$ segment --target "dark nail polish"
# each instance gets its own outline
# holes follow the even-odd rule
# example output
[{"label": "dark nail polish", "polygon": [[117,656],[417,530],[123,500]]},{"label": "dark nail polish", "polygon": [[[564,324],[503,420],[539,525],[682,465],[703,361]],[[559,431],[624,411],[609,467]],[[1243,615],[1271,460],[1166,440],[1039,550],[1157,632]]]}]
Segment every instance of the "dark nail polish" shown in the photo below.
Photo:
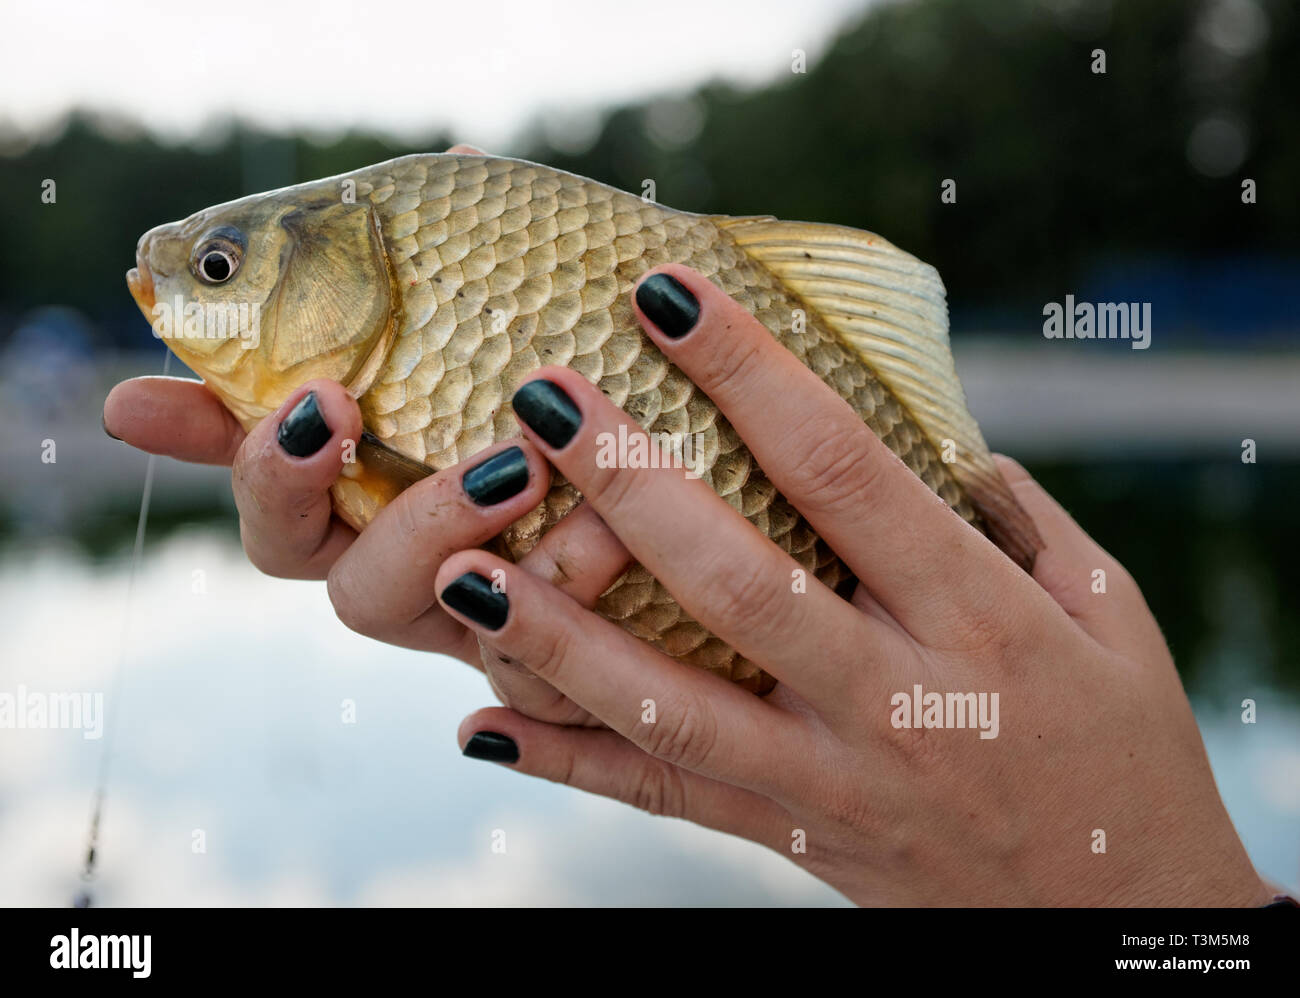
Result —
[{"label": "dark nail polish", "polygon": [[698,300],[679,281],[667,274],[660,273],[650,276],[637,287],[636,302],[643,313],[667,336],[674,339],[681,338],[693,329],[698,321],[700,312]]},{"label": "dark nail polish", "polygon": [[463,749],[463,755],[473,759],[514,764],[519,760],[519,752],[516,742],[507,736],[499,733],[486,731],[474,734]]},{"label": "dark nail polish", "polygon": [[296,457],[304,457],[314,454],[330,439],[332,432],[325,422],[319,408],[316,393],[312,391],[302,398],[282,421],[277,434],[278,443],[289,454]]},{"label": "dark nail polish", "polygon": [[512,447],[491,457],[467,471],[462,477],[462,487],[473,502],[481,506],[495,505],[518,494],[528,485],[529,475],[527,459],[520,447]]},{"label": "dark nail polish", "polygon": [[111,438],[120,441],[123,440],[109,430],[106,423],[106,417],[101,413],[101,423],[105,433]]},{"label": "dark nail polish", "polygon": [[487,578],[475,573],[467,573],[452,581],[439,596],[448,606],[482,626],[494,631],[503,626],[507,618],[509,604],[505,594],[493,590],[492,584]]},{"label": "dark nail polish", "polygon": [[515,413],[550,446],[556,449],[563,448],[574,436],[581,423],[581,414],[568,395],[557,385],[547,380],[534,380],[521,387],[513,396],[512,403]]}]

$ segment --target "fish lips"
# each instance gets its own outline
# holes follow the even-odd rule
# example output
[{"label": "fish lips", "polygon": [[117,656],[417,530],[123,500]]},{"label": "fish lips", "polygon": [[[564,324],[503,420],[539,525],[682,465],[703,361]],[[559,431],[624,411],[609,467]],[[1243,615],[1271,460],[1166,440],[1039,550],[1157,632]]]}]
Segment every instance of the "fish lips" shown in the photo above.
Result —
[{"label": "fish lips", "polygon": [[129,270],[126,275],[126,281],[131,294],[138,305],[147,317],[151,317],[155,302],[155,290],[153,274],[141,255],[137,251],[136,262],[136,267]]}]

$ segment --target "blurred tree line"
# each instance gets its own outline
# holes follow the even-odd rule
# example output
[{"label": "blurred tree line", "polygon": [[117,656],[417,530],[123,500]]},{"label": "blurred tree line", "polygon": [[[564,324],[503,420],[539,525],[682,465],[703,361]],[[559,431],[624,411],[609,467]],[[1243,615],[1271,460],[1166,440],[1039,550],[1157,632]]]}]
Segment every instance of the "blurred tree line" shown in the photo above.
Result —
[{"label": "blurred tree line", "polygon": [[[1292,185],[1300,171],[1300,11],[1288,0],[1125,0],[1113,3],[1084,0],[915,1],[870,7],[805,68],[754,90],[711,83],[691,93],[611,108],[593,133],[579,139],[537,126],[507,151],[638,192],[652,178],[660,202],[689,210],[836,222],[873,230],[937,266],[959,306],[1052,300],[1071,290],[1084,269],[1115,259],[1258,254],[1286,260],[1296,253],[1300,206]],[[55,140],[25,147],[15,135],[0,141],[5,235],[0,252],[0,336],[27,307],[55,302],[77,305],[118,341],[144,342],[123,279],[139,235],[154,225],[245,194],[346,171],[409,152],[443,149],[454,139],[438,134],[418,149],[375,135],[346,134],[324,143],[233,125],[224,135],[193,145],[170,145],[123,124],[74,115]],[[40,202],[43,179],[57,181],[57,205]],[[1258,204],[1242,204],[1242,180],[1256,183]],[[941,201],[941,184],[955,180],[956,203]],[[1105,73],[1094,72],[1096,49],[1104,50]]]}]

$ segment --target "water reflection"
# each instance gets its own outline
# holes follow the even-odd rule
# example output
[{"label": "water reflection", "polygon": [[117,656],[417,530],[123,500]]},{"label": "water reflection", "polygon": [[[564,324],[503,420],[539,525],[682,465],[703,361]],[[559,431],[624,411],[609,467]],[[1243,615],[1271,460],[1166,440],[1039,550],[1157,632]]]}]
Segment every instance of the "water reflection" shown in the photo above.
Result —
[{"label": "water reflection", "polygon": [[[125,634],[122,693],[105,704],[119,724],[101,843],[96,900],[102,905],[320,904],[838,904],[838,896],[782,859],[756,846],[460,757],[454,738],[461,717],[494,701],[481,675],[452,660],[379,645],[348,631],[334,619],[322,584],[270,580],[249,566],[227,532],[182,530],[151,546],[137,580]],[[0,601],[6,616],[0,689],[109,690],[124,608],[127,566],[122,558],[93,561],[64,546],[27,547],[0,562]],[[93,785],[104,745],[73,731],[0,731],[0,904],[67,905],[76,893]],[[506,853],[491,850],[495,831],[505,832]]]},{"label": "water reflection", "polygon": [[[6,614],[0,688],[107,690],[122,633],[124,683],[116,705],[121,726],[103,836],[100,904],[360,903],[837,904],[842,899],[781,859],[748,844],[462,759],[453,740],[461,716],[493,700],[481,676],[450,660],[383,646],[350,633],[333,618],[322,584],[268,580],[244,562],[230,513],[210,508],[207,526],[180,526],[200,511],[172,509],[155,522],[131,606],[125,607],[129,516],[92,520],[89,532],[11,543],[0,563],[0,602]],[[1166,630],[1187,680],[1226,804],[1261,872],[1287,883],[1300,881],[1300,760],[1294,629],[1295,572],[1275,555],[1297,540],[1282,511],[1297,469],[1263,471],[1251,486],[1214,466],[1090,465],[1032,468],[1136,574]],[[0,903],[64,904],[73,896],[100,744],[66,732],[0,732]],[[1240,704],[1247,696],[1258,703],[1258,724],[1242,725]],[[505,830],[508,854],[491,852],[491,835]],[[345,722],[344,702],[354,705],[357,723]]]}]

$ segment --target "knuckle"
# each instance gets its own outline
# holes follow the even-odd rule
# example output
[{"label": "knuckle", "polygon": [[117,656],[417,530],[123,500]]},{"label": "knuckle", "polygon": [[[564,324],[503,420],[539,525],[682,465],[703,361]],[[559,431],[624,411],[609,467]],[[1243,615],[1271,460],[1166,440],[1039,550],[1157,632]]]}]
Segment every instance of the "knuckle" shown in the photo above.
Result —
[{"label": "knuckle", "polygon": [[271,458],[275,455],[270,452],[270,445],[264,442],[258,443],[251,436],[239,450],[231,468],[232,483],[237,497],[242,493],[259,506],[267,502],[267,493],[273,492],[281,483],[277,476],[270,473]]},{"label": "knuckle", "polygon": [[380,512],[384,522],[380,528],[388,535],[408,544],[433,543],[435,551],[445,554],[467,545],[458,543],[456,538],[464,533],[465,527],[459,506],[446,477],[439,475],[430,477],[403,491]]},{"label": "knuckle", "polygon": [[706,586],[713,595],[710,609],[718,621],[717,629],[733,634],[767,633],[785,626],[794,610],[793,602],[794,596],[787,581],[788,576],[747,559],[731,559],[716,567]]},{"label": "knuckle", "polygon": [[531,639],[530,646],[520,657],[527,669],[540,678],[558,686],[556,679],[562,675],[571,659],[572,651],[572,638],[568,630],[562,626],[546,627],[540,634],[534,634]]},{"label": "knuckle", "polygon": [[998,665],[1004,669],[1017,670],[1021,659],[1019,652],[1024,640],[1027,621],[1019,624],[1009,619],[1006,613],[989,604],[979,610],[966,616],[963,621],[960,645],[963,654],[979,661]]},{"label": "knuckle", "polygon": [[681,773],[672,766],[651,762],[643,767],[624,801],[635,807],[654,815],[678,818],[685,816],[685,789]]},{"label": "knuckle", "polygon": [[1051,599],[1032,582],[1026,585],[1022,574],[1009,561],[1004,565],[1000,564],[984,577],[984,584],[979,590],[964,594],[941,612],[933,634],[926,642],[930,649],[943,655],[960,657],[1015,669],[1023,658],[1033,658],[1033,649],[1043,634],[1033,613],[1026,612],[1027,604],[1041,606],[1043,601]]},{"label": "knuckle", "polygon": [[[606,510],[618,508],[627,504],[637,484],[637,477],[632,470],[617,467],[607,468],[601,467],[593,462],[591,474],[588,480],[583,483],[582,491],[587,500],[597,509]],[[643,433],[638,427],[629,433]]]},{"label": "knuckle", "polygon": [[[701,358],[692,373],[692,380],[707,394],[727,395],[739,391],[752,378],[752,373],[763,366],[764,347],[769,344],[757,335],[744,335],[733,338],[719,337],[715,342],[715,348]],[[763,330],[763,336],[770,338],[770,334]]]},{"label": "knuckle", "polygon": [[973,654],[989,654],[997,656],[1006,649],[1010,641],[1010,635],[1000,619],[988,612],[970,615],[964,622],[964,640],[965,650]]},{"label": "knuckle", "polygon": [[402,493],[392,502],[391,525],[390,529],[398,536],[407,540],[413,540],[418,537],[422,524],[427,521],[435,521],[437,517],[430,515],[421,515],[421,506],[432,506],[435,498],[427,494],[427,489],[418,492],[408,489]]},{"label": "knuckle", "polygon": [[489,682],[503,705],[529,717],[560,724],[574,723],[582,712],[567,696],[534,674],[520,662],[485,646],[484,663]]},{"label": "knuckle", "polygon": [[560,765],[556,771],[554,782],[568,786],[576,786],[575,780],[577,769],[577,752],[572,750],[565,753]]},{"label": "knuckle", "polygon": [[658,718],[653,724],[641,725],[640,742],[642,748],[651,755],[672,765],[697,770],[705,766],[715,752],[717,743],[717,730],[716,719],[705,703],[695,697],[688,697],[660,712]]},{"label": "knuckle", "polygon": [[856,510],[873,491],[880,471],[879,464],[870,458],[871,450],[855,446],[857,434],[845,434],[843,425],[837,420],[832,422],[818,421],[799,432],[799,438],[825,442],[809,451],[808,456],[793,468],[791,492],[804,502],[810,502],[820,509],[830,511],[839,510],[851,504]]},{"label": "knuckle", "polygon": [[874,834],[880,824],[871,806],[856,787],[849,788],[836,786],[828,788],[822,798],[821,813],[832,825],[840,829],[847,829],[860,836],[864,833]]},{"label": "knuckle", "polygon": [[942,756],[940,738],[945,733],[940,729],[928,729],[923,727],[891,728],[886,729],[885,737],[889,753],[905,772],[911,776],[928,775],[941,767]]},{"label": "knuckle", "polygon": [[308,515],[326,494],[325,490],[305,487],[302,481],[285,475],[274,474],[263,458],[266,449],[250,451],[247,447],[241,449],[231,469],[231,481],[236,507],[242,517],[261,523],[292,522]]}]

